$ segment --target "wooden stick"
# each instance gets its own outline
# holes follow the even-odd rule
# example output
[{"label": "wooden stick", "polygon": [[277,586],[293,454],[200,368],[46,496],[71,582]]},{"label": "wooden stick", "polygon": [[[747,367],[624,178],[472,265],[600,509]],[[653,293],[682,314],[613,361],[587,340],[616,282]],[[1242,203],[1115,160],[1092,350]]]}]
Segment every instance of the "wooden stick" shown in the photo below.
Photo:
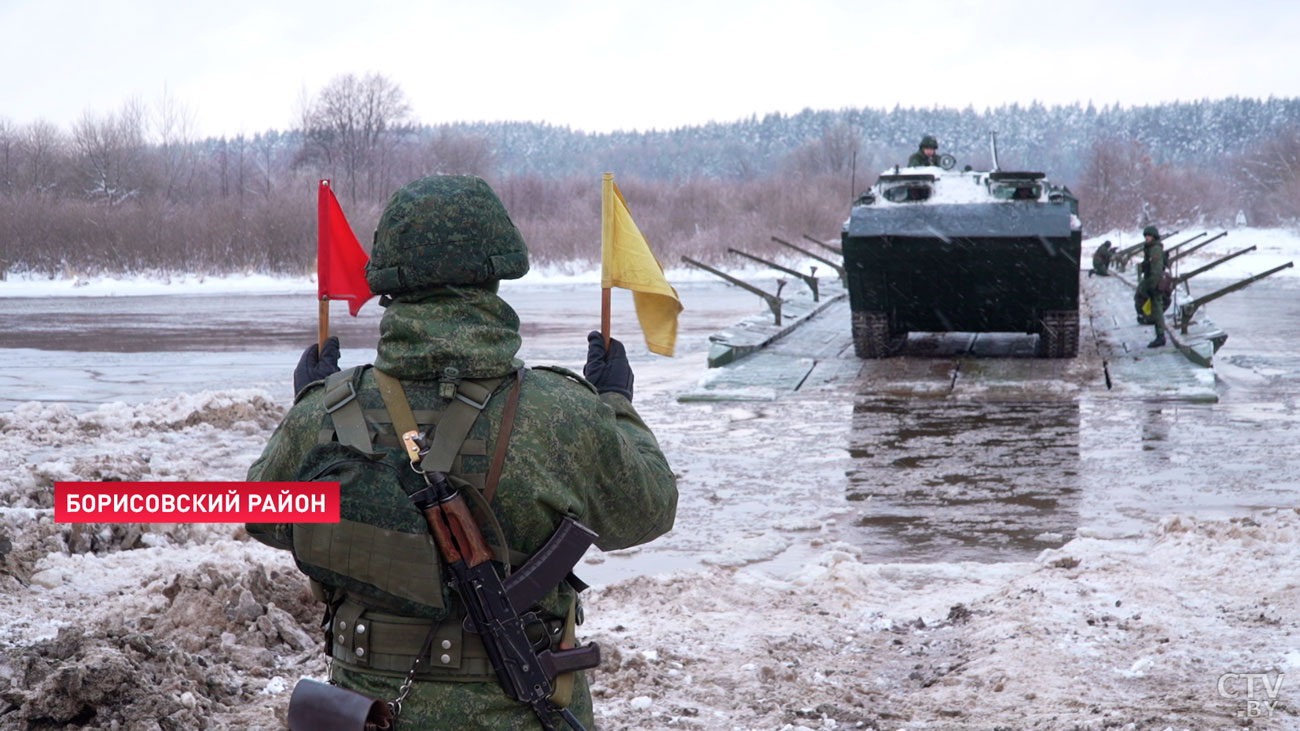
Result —
[{"label": "wooden stick", "polygon": [[601,332],[606,350],[608,351],[610,340],[611,319],[610,315],[611,307],[611,288],[605,286],[602,290]]},{"label": "wooden stick", "polygon": [[329,335],[329,302],[328,297],[322,297],[319,303],[319,328],[318,351],[318,358],[323,350],[324,344]]}]

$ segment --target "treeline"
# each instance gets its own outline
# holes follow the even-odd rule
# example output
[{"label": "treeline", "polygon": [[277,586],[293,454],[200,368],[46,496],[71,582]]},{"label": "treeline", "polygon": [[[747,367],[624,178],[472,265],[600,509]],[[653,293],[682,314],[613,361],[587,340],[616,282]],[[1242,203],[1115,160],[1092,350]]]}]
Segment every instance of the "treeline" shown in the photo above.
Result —
[{"label": "treeline", "polygon": [[532,123],[467,123],[432,127],[415,121],[401,88],[380,74],[340,76],[302,103],[295,129],[198,140],[190,112],[168,97],[151,108],[134,99],[113,113],[87,113],[67,131],[42,120],[21,126],[0,118],[0,271],[52,274],[249,271],[300,274],[310,270],[314,256],[315,190],[319,178],[330,178],[359,237],[366,245],[387,195],[410,179],[438,172],[482,175],[497,189],[540,263],[593,259],[599,250],[599,174],[614,171],[640,225],[666,264],[685,254],[717,260],[729,245],[773,253],[770,235],[836,237],[854,187],[864,189],[881,169],[904,160],[923,133],[935,134],[960,163],[985,168],[991,163],[988,132],[997,131],[1001,166],[1041,170],[1078,193],[1086,229],[1098,232],[1153,223],[1223,225],[1243,210],[1254,225],[1289,224],[1300,220],[1300,99],[1228,99],[1137,108],[1029,105],[985,110],[919,109],[811,111],[661,131],[596,134]]}]

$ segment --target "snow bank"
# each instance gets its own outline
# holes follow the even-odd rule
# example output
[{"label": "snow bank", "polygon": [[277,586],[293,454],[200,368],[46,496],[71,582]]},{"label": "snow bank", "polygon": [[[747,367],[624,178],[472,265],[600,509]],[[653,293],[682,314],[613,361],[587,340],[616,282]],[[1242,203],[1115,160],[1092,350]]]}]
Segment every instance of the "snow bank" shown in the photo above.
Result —
[{"label": "snow bank", "polygon": [[285,410],[260,390],[193,393],[137,405],[111,404],[77,415],[61,404],[28,403],[0,415],[0,718],[4,727],[162,728],[166,729],[283,727],[285,677],[324,672],[317,639],[318,608],[288,556],[248,540],[241,525],[54,524],[52,503],[55,480],[240,480]]},{"label": "snow bank", "polygon": [[[850,546],[830,546],[798,581],[780,581],[729,569],[630,580],[598,590],[591,600],[589,633],[607,649],[605,666],[593,676],[601,728],[909,728],[1226,728],[1246,709],[1244,686],[1237,699],[1221,697],[1217,683],[1225,673],[1293,674],[1300,647],[1300,589],[1289,567],[1300,558],[1300,518],[1295,511],[1274,511],[1258,518],[1219,522],[1169,518],[1147,540],[1123,542],[1079,538],[1029,564],[865,564]],[[1276,712],[1275,722],[1296,721],[1294,689]]]},{"label": "snow bank", "polygon": [[239,293],[280,294],[308,294],[317,290],[314,278],[284,278],[253,274],[241,275],[206,276],[190,274],[147,276],[120,278],[109,276],[62,278],[58,279],[24,274],[11,274],[6,280],[0,281],[0,297],[97,297],[140,296],[170,294],[198,294],[225,295]]}]

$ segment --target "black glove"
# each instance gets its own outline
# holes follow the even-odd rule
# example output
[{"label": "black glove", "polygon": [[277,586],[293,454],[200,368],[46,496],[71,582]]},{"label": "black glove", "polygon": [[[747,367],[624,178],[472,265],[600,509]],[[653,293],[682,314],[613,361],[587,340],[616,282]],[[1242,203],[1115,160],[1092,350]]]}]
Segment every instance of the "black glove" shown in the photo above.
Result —
[{"label": "black glove", "polygon": [[603,338],[599,332],[593,330],[588,337],[588,354],[583,374],[597,389],[599,393],[612,392],[622,394],[631,402],[633,396],[633,385],[634,377],[623,344],[611,337],[607,353]]},{"label": "black glove", "polygon": [[322,353],[318,354],[318,344],[312,344],[304,352],[294,371],[294,394],[299,393],[304,387],[313,382],[323,379],[340,370],[338,363],[340,355],[340,343],[338,337],[332,336],[326,339]]}]

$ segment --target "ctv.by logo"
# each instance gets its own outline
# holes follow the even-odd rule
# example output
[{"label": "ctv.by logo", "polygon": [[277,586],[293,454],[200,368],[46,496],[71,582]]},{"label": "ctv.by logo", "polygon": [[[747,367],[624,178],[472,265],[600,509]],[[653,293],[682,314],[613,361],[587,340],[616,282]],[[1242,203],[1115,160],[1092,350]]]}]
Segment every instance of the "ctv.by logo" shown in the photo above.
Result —
[{"label": "ctv.by logo", "polygon": [[1285,676],[1281,673],[1225,673],[1218,678],[1217,689],[1221,698],[1240,701],[1244,705],[1238,716],[1246,719],[1263,718],[1271,718],[1276,709]]}]

